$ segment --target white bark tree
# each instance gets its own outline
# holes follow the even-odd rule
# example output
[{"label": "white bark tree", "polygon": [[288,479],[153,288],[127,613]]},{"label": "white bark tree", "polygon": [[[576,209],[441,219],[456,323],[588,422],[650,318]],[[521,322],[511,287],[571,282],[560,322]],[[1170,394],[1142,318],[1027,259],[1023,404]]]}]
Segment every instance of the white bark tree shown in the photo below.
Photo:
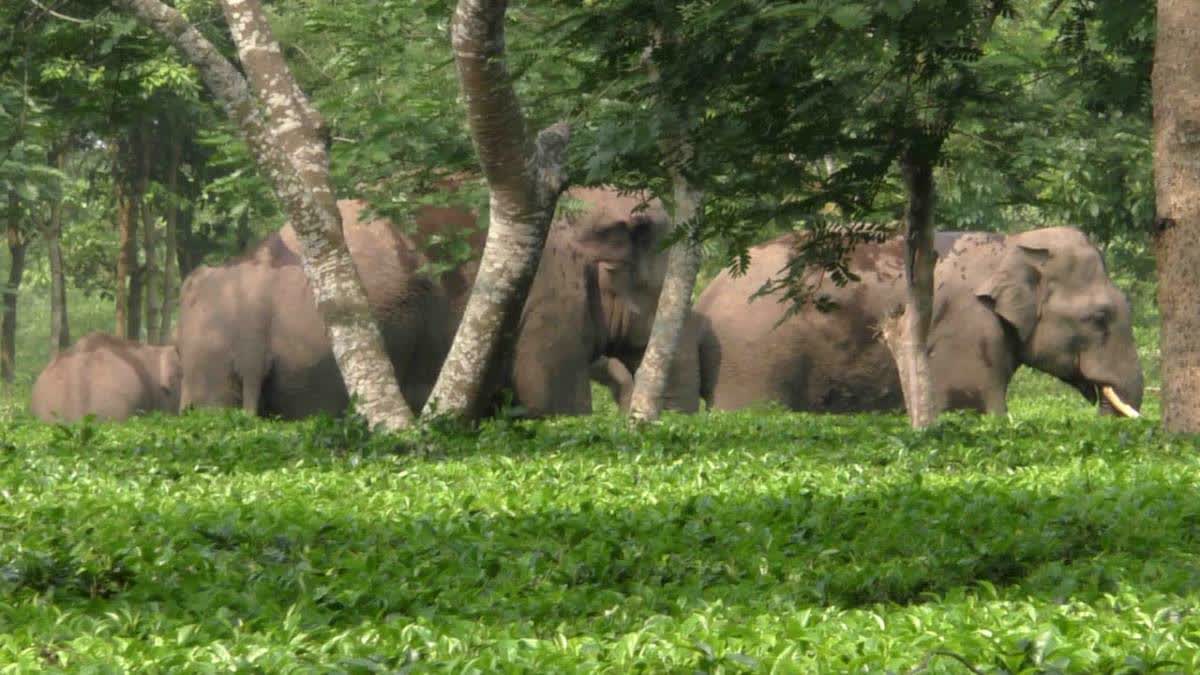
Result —
[{"label": "white bark tree", "polygon": [[459,0],[451,28],[451,38],[473,142],[490,189],[490,222],[482,259],[457,335],[424,411],[428,415],[471,417],[481,412],[484,382],[494,377],[502,355],[510,349],[522,308],[535,275],[558,198],[566,185],[565,162],[569,131],[567,124],[555,124],[531,138],[506,64],[504,22],[507,0]]},{"label": "white bark tree", "polygon": [[179,11],[157,0],[115,0],[115,5],[131,13],[175,47],[199,71],[205,83],[240,130],[264,174],[268,177],[302,244],[302,259],[321,315],[327,327],[336,361],[349,391],[358,401],[358,409],[373,427],[396,429],[412,424],[413,414],[402,396],[378,329],[369,312],[366,296],[342,236],[342,226],[328,174],[328,157],[321,118],[297,86],[258,0],[222,0],[222,6],[247,77],[243,77]]},{"label": "white bark tree", "polygon": [[[696,348],[679,344],[691,309],[692,296],[701,261],[701,252],[698,242],[685,233],[671,248],[664,280],[647,348],[635,374],[628,414],[633,421],[652,421],[657,419],[661,414],[675,356],[680,348]],[[694,226],[694,221],[702,215],[704,194],[688,181],[684,171],[693,158],[693,149],[686,136],[686,123],[690,110],[662,107],[665,126],[669,131],[659,144],[671,180],[673,196],[672,230]],[[661,84],[661,74],[650,48],[643,56],[652,83]],[[655,46],[661,45],[664,38],[662,30],[655,30]]]}]

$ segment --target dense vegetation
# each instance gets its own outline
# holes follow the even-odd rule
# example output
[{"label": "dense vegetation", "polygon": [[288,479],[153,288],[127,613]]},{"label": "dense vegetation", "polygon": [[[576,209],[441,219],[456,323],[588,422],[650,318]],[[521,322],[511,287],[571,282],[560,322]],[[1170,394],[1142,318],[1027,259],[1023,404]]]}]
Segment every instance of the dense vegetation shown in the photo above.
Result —
[{"label": "dense vegetation", "polygon": [[321,420],[292,426],[226,414],[144,419],[124,425],[46,426],[19,417],[0,420],[0,522],[7,534],[0,546],[1,660],[15,670],[55,667],[76,672],[87,665],[154,671],[203,666],[277,672],[301,665],[368,673],[402,669],[583,671],[906,671],[932,657],[931,672],[961,672],[950,652],[984,672],[1141,672],[1200,668],[1196,643],[1197,561],[1196,445],[1163,436],[1152,423],[1097,419],[1075,394],[1019,395],[1010,420],[951,415],[933,433],[912,433],[900,416],[806,416],[767,411],[671,418],[654,428],[633,432],[614,414],[542,423],[495,421],[472,433],[445,430],[405,436],[371,436],[355,423]]},{"label": "dense vegetation", "polygon": [[[1148,397],[1145,421],[1099,419],[1074,390],[1026,369],[1015,382],[1010,420],[951,415],[930,433],[912,432],[901,415],[808,416],[767,409],[671,418],[652,428],[631,431],[610,404],[594,417],[536,423],[496,420],[475,431],[440,429],[400,436],[372,436],[356,422],[321,419],[297,425],[251,419],[237,413],[145,418],[118,425],[50,426],[26,417],[23,386],[0,402],[0,523],[7,535],[0,547],[0,660],[16,672],[33,669],[162,671],[183,668],[279,672],[295,667],[358,673],[414,670],[799,672],[884,671],[964,672],[958,658],[983,672],[1140,672],[1197,668],[1196,560],[1195,444],[1163,435],[1156,427],[1157,399]],[[21,349],[45,349],[44,299],[29,292],[30,328]],[[1142,316],[1137,334],[1152,386],[1157,384],[1154,316]],[[104,321],[112,311],[101,304],[77,320]]]},{"label": "dense vegetation", "polygon": [[[572,123],[571,180],[648,187],[663,195],[672,176],[658,141],[666,128],[692,145],[685,174],[705,191],[703,281],[773,233],[867,219],[893,231],[909,197],[896,166],[917,151],[936,177],[938,227],[1012,232],[1046,225],[1077,224],[1103,249],[1112,278],[1134,301],[1136,341],[1149,386],[1141,420],[1100,419],[1076,392],[1042,374],[1018,373],[1007,419],[948,414],[929,432],[913,432],[901,415],[812,416],[768,408],[667,418],[632,428],[597,387],[601,410],[593,417],[530,422],[501,416],[471,428],[442,423],[398,434],[372,434],[358,417],[283,423],[226,411],[65,426],[35,422],[27,412],[30,385],[51,354],[51,288],[65,282],[72,337],[101,329],[162,342],[175,314],[179,282],[194,266],[228,259],[281,222],[281,214],[244,143],[188,67],[145,27],[103,2],[0,2],[0,207],[5,230],[0,282],[16,341],[1,337],[0,431],[0,672],[416,672],[851,672],[1123,673],[1200,671],[1200,525],[1196,441],[1161,431],[1159,316],[1149,224],[1155,221],[1150,88],[1155,3],[1144,0],[816,0],[806,3],[722,0],[513,3],[508,54],[531,127],[563,119]],[[287,61],[331,128],[331,180],[340,197],[363,197],[402,224],[417,204],[446,199],[430,187],[448,172],[477,170],[446,34],[453,2],[282,0],[266,4]],[[227,56],[236,53],[216,1],[174,1]],[[476,180],[457,196],[481,206],[487,190]],[[644,67],[647,45],[659,46],[656,75]],[[439,243],[461,259],[464,243],[451,234]],[[49,259],[62,246],[64,269]]]}]

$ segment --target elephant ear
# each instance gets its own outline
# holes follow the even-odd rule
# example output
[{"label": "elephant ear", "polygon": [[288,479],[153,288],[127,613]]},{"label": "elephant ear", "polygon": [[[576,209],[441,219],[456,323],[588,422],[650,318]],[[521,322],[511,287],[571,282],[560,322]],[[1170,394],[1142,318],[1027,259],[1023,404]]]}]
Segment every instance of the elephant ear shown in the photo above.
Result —
[{"label": "elephant ear", "polygon": [[1015,328],[1022,342],[1027,342],[1034,330],[1039,316],[1041,267],[1050,254],[1047,249],[1016,245],[1006,254],[1001,264],[976,290],[976,296],[1006,322]]}]

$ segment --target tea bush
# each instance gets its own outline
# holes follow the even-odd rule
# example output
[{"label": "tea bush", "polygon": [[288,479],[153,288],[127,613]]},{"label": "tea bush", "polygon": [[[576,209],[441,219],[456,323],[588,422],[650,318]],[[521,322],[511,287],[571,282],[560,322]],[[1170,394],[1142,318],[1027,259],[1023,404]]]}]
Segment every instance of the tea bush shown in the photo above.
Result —
[{"label": "tea bush", "polygon": [[1076,394],[1060,391],[1017,397],[1008,420],[950,414],[930,433],[913,433],[898,415],[810,416],[771,410],[668,418],[660,425],[632,432],[613,414],[541,422],[493,421],[475,430],[436,429],[396,436],[371,436],[354,420],[321,419],[295,424],[256,420],[234,412],[144,418],[124,424],[44,425],[13,413],[0,422],[0,670],[338,672],[470,671],[475,672],[969,672],[1009,673],[1190,671],[1200,667],[1200,511],[1195,444],[1159,433],[1156,422],[1097,419]]}]

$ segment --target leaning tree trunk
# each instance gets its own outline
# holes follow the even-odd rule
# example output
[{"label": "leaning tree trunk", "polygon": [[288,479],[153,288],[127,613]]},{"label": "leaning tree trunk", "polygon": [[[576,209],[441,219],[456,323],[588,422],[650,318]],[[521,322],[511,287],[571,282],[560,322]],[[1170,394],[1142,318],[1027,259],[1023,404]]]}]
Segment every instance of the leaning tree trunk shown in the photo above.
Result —
[{"label": "leaning tree trunk", "polygon": [[474,285],[449,354],[425,408],[424,413],[467,418],[481,411],[483,382],[511,346],[525,299],[534,278],[559,195],[566,185],[565,160],[570,127],[560,123],[541,131],[532,144],[526,132],[524,119],[505,60],[504,20],[506,0],[459,0],[451,27],[452,43],[473,142],[490,189],[490,221],[485,247]]},{"label": "leaning tree trunk", "polygon": [[[46,244],[50,271],[51,290],[50,303],[50,353],[52,357],[70,345],[70,335],[66,291],[65,268],[61,243],[63,207],[63,198],[61,194],[52,201],[49,217],[43,235]],[[51,152],[50,162],[61,172],[65,169],[66,144],[55,147]]]},{"label": "leaning tree trunk", "polygon": [[165,342],[170,340],[172,320],[179,278],[177,260],[177,238],[179,211],[178,179],[182,152],[182,142],[178,137],[173,135],[170,145],[167,173],[166,210],[163,255],[162,286],[161,304],[159,310],[160,324],[158,329],[160,338]]},{"label": "leaning tree trunk", "polygon": [[905,243],[905,275],[906,283],[905,302],[902,313],[886,320],[883,329],[883,337],[896,362],[906,405],[913,428],[920,429],[930,427],[937,418],[929,358],[928,339],[932,319],[934,266],[935,262],[933,215],[934,186],[932,161],[916,157],[909,151],[901,158],[901,168],[908,195]]},{"label": "leaning tree trunk", "polygon": [[[699,244],[693,237],[686,235],[671,248],[665,278],[647,348],[635,375],[629,414],[634,421],[653,421],[661,415],[672,365],[680,346],[681,335],[690,312],[692,297],[701,260]],[[673,228],[687,227],[701,214],[703,194],[693,188],[679,170],[672,170],[674,199]]]},{"label": "leaning tree trunk", "polygon": [[[698,241],[688,233],[672,246],[651,332],[646,350],[634,376],[634,384],[628,416],[635,421],[653,421],[661,415],[672,366],[688,316],[701,258]],[[667,105],[662,108],[671,130],[662,144],[663,155],[669,163],[668,172],[672,181],[674,209],[671,226],[675,229],[694,227],[696,218],[702,214],[703,193],[690,184],[684,173],[693,156],[693,148],[686,137],[686,122],[690,113]],[[653,51],[648,49],[645,58],[651,80],[657,84],[661,81],[661,74],[653,58]],[[663,31],[656,30],[655,47],[663,43]]]},{"label": "leaning tree trunk", "polygon": [[3,315],[0,321],[0,381],[10,384],[15,380],[15,348],[19,291],[23,278],[27,243],[20,226],[19,200],[15,191],[10,189],[8,199],[6,237],[10,258],[10,269],[3,292]]},{"label": "leaning tree trunk", "polygon": [[175,9],[157,0],[115,0],[116,5],[129,11],[173,45],[198,69],[206,84],[236,124],[271,183],[300,241],[303,267],[312,288],[318,310],[328,330],[336,362],[350,394],[357,400],[358,411],[374,426],[394,430],[411,424],[414,417],[403,397],[342,234],[342,225],[329,178],[324,123],[296,85],[258,0],[222,0],[222,7],[238,50],[246,78]]},{"label": "leaning tree trunk", "polygon": [[1158,0],[1156,42],[1153,73],[1153,90],[1157,224],[1155,241],[1158,281],[1158,300],[1161,314],[1162,392],[1163,424],[1169,432],[1200,433],[1200,161],[1200,67],[1195,50],[1200,41],[1200,5],[1193,0]]}]

